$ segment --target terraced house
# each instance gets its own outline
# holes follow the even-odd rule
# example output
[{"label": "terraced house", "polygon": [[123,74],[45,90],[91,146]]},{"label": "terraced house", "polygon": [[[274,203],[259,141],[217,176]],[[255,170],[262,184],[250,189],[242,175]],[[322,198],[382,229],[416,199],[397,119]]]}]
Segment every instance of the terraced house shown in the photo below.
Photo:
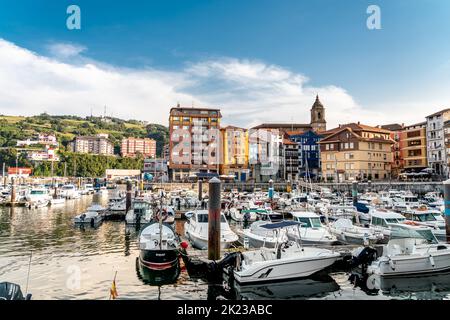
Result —
[{"label": "terraced house", "polygon": [[322,174],[323,178],[329,181],[337,181],[339,182],[353,180],[380,180],[390,178],[391,170],[391,164],[393,160],[392,151],[392,146],[394,142],[390,137],[390,131],[377,127],[368,126],[358,123],[343,124],[334,129],[320,133],[325,137],[319,143],[321,152],[322,170]]}]

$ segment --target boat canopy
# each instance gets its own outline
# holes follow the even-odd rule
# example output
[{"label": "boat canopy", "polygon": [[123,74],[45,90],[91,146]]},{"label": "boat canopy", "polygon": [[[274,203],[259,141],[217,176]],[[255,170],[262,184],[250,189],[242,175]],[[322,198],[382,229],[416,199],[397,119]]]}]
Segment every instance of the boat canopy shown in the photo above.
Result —
[{"label": "boat canopy", "polygon": [[267,229],[272,230],[270,229],[275,229],[288,227],[296,225],[300,225],[303,224],[295,221],[281,221],[283,222],[271,223],[262,225],[261,227]]}]

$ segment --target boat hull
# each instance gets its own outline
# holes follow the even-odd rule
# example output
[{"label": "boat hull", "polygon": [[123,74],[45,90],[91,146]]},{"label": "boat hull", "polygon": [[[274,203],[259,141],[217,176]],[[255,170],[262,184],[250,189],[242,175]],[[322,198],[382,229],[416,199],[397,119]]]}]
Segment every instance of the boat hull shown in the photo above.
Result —
[{"label": "boat hull", "polygon": [[243,271],[238,271],[234,270],[234,276],[236,281],[241,284],[259,283],[263,282],[278,281],[290,279],[302,278],[310,276],[330,266],[339,258],[338,253],[324,257],[319,257],[312,259],[301,259],[289,261],[280,260],[276,261],[272,260],[257,264],[256,266]]},{"label": "boat hull", "polygon": [[391,259],[384,257],[379,261],[375,262],[373,266],[371,266],[371,272],[378,274],[384,277],[390,277],[410,275],[436,273],[450,270],[450,253],[445,254],[419,255],[415,255],[400,257],[392,257]]},{"label": "boat hull", "polygon": [[[192,246],[198,249],[203,250],[207,250],[208,248],[208,241],[209,240],[194,236],[190,233],[186,231],[186,236],[189,241],[191,242]],[[226,249],[230,248],[235,241],[221,241],[220,244],[220,248],[222,249]]]},{"label": "boat hull", "polygon": [[139,260],[142,265],[151,270],[160,271],[178,267],[179,259],[179,251],[176,249],[170,249],[168,250],[141,250],[140,253]]}]

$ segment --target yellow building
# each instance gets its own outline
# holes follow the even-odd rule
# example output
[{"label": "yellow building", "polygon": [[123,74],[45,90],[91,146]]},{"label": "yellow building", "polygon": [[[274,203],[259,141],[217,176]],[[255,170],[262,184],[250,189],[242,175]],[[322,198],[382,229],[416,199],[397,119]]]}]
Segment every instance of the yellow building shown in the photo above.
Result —
[{"label": "yellow building", "polygon": [[341,125],[337,128],[321,133],[326,137],[319,142],[321,152],[322,172],[322,177],[329,181],[336,181],[340,182],[358,179],[379,180],[390,178],[391,170],[391,164],[393,160],[392,151],[392,146],[394,142],[390,137],[390,131],[377,127],[373,127],[357,123],[350,123],[352,124]]},{"label": "yellow building", "polygon": [[221,175],[228,176],[234,176],[236,180],[245,181],[249,178],[249,171],[248,167],[249,157],[248,132],[247,129],[232,126],[221,128],[221,134],[223,150],[222,155],[223,153],[222,163],[220,167]]}]

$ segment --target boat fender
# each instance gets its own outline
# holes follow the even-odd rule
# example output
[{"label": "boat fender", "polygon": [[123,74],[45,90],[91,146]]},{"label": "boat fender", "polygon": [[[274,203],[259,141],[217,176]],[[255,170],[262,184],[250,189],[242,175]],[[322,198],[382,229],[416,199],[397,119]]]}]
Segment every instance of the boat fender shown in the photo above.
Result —
[{"label": "boat fender", "polygon": [[434,269],[435,265],[434,259],[432,255],[430,255],[429,258],[431,264]]}]

